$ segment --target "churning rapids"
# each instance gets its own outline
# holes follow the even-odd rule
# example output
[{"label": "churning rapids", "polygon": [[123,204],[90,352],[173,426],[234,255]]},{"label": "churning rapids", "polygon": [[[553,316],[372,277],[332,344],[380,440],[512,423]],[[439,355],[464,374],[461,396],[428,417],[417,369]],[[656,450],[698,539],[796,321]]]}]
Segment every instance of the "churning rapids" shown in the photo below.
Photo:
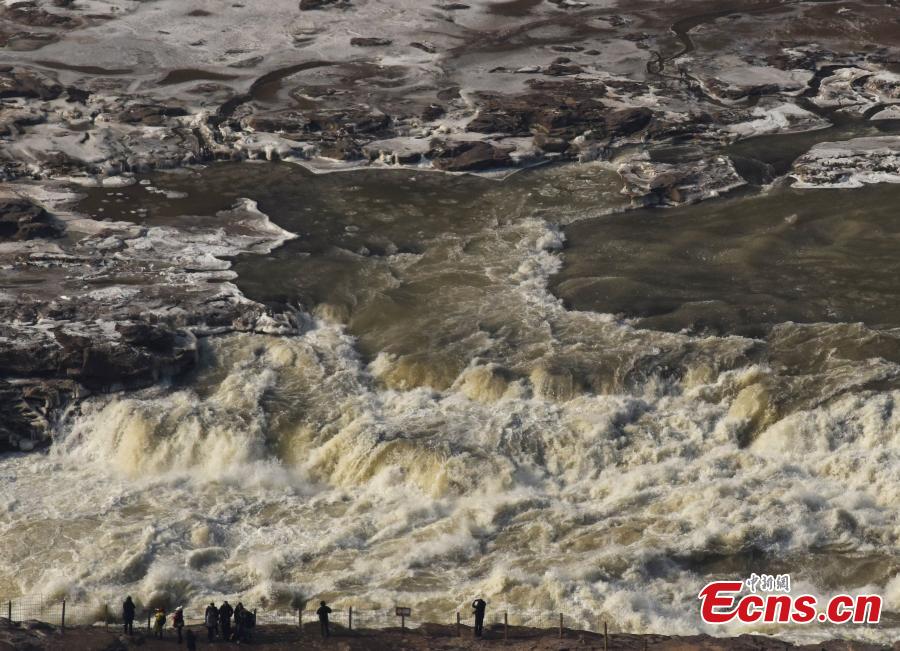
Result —
[{"label": "churning rapids", "polygon": [[[795,587],[827,598],[839,590],[881,592],[889,611],[900,612],[900,445],[900,284],[900,186],[879,185],[852,190],[802,190],[778,187],[677,209],[623,212],[615,175],[599,166],[530,170],[503,181],[410,172],[367,171],[317,176],[285,164],[221,164],[201,171],[161,174],[152,180],[169,195],[148,192],[144,186],[90,190],[80,209],[159,224],[212,214],[248,196],[278,225],[299,236],[269,254],[234,259],[240,291],[253,300],[305,312],[308,326],[300,336],[231,335],[204,340],[200,371],[160,388],[90,399],[62,426],[48,454],[14,455],[0,459],[0,593],[80,594],[115,599],[126,593],[187,604],[233,594],[277,610],[319,595],[360,608],[411,604],[422,619],[445,621],[477,592],[498,608],[563,611],[584,622],[606,618],[616,630],[682,632],[702,631],[695,595],[708,579],[791,572]],[[897,635],[897,617],[889,613],[881,627],[853,633],[885,641]],[[795,637],[848,634],[820,627],[812,631],[766,629]]]}]

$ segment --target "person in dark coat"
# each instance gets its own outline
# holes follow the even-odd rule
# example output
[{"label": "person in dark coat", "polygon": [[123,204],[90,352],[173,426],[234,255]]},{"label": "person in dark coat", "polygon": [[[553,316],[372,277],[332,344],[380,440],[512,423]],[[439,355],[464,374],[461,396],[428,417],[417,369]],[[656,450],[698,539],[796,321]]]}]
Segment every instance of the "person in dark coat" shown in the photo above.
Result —
[{"label": "person in dark coat", "polygon": [[211,642],[214,640],[215,634],[218,627],[218,619],[219,617],[218,610],[212,602],[205,609],[204,624],[208,631],[208,641]]},{"label": "person in dark coat", "polygon": [[230,639],[231,629],[231,619],[234,612],[233,608],[229,604],[226,599],[219,608],[219,620],[221,629],[220,633],[223,640],[227,641]]},{"label": "person in dark coat", "polygon": [[128,595],[123,603],[123,612],[124,632],[129,635],[133,635],[133,625],[136,609],[131,597]]},{"label": "person in dark coat", "polygon": [[196,637],[192,629],[187,629],[185,636],[187,651],[196,651],[197,647],[196,642]]},{"label": "person in dark coat", "polygon": [[256,624],[256,613],[245,609],[243,617],[243,624],[244,634],[247,641],[252,641],[254,631]]},{"label": "person in dark coat", "polygon": [[479,598],[472,602],[472,608],[474,612],[475,621],[474,634],[477,637],[482,637],[484,618],[487,604],[483,599]]},{"label": "person in dark coat", "polygon": [[208,641],[211,642],[214,640],[215,634],[218,627],[218,610],[212,602],[205,609],[204,624],[208,631]]},{"label": "person in dark coat", "polygon": [[332,609],[326,605],[326,601],[321,601],[319,607],[316,612],[319,618],[322,637],[326,638],[330,636],[329,623],[329,615],[332,611]]},{"label": "person in dark coat", "polygon": [[242,641],[244,634],[244,623],[246,611],[241,601],[235,606],[233,615],[234,621],[234,626],[235,630],[234,639],[237,641]]}]

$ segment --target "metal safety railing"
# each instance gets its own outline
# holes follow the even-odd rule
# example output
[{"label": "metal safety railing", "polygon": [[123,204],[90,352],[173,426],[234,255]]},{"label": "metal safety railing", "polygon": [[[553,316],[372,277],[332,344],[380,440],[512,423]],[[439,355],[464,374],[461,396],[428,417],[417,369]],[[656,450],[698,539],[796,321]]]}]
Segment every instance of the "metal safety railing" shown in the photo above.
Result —
[{"label": "metal safety railing", "polygon": [[[121,604],[114,605],[98,599],[62,599],[33,595],[17,597],[0,601],[0,617],[15,623],[37,621],[60,627],[64,631],[67,626],[122,626]],[[608,625],[601,617],[592,618],[589,614],[508,607],[502,605],[489,607],[484,622],[484,628],[496,635],[519,638],[534,635],[546,635],[548,630],[558,631],[560,637],[573,630],[603,635],[604,646],[608,646]],[[470,610],[460,610],[443,617],[430,612],[423,614],[403,610],[403,616],[399,616],[400,609],[369,609],[349,607],[333,608],[328,619],[334,633],[372,629],[419,628],[427,624],[444,627],[457,635],[470,634],[475,620]],[[318,630],[319,622],[316,610],[304,608],[282,610],[244,605],[247,610],[254,613],[256,629],[278,626],[296,628],[301,632]],[[135,629],[151,629],[153,609],[137,605],[134,623]],[[184,612],[186,624],[191,625],[203,624],[203,612],[197,610]]]}]

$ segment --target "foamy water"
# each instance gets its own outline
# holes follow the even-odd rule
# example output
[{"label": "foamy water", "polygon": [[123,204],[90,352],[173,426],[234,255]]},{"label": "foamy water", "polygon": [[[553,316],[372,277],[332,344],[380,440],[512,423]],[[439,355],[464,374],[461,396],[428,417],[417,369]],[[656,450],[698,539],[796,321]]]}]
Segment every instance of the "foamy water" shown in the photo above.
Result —
[{"label": "foamy water", "polygon": [[[608,621],[613,630],[736,633],[751,629],[707,628],[699,620],[696,594],[710,578],[741,578],[752,572],[791,572],[795,588],[826,597],[838,591],[883,593],[888,611],[900,610],[897,547],[900,536],[897,390],[883,384],[897,375],[897,364],[867,349],[896,330],[877,331],[861,324],[781,324],[765,340],[644,330],[613,314],[566,310],[547,288],[563,261],[565,235],[545,216],[526,213],[502,222],[484,220],[461,233],[435,233],[421,252],[388,252],[370,278],[374,306],[366,329],[339,310],[319,309],[310,329],[295,338],[234,335],[204,341],[201,370],[186,382],[130,394],[91,398],[69,421],[49,454],[0,458],[0,588],[7,593],[84,596],[196,605],[223,596],[282,610],[314,597],[364,609],[412,605],[420,618],[451,622],[457,609],[482,594],[494,609],[564,611],[580,622]],[[796,637],[854,636],[888,641],[898,632],[890,624],[879,629],[763,629]],[[395,293],[417,283],[424,288],[412,297]]]}]

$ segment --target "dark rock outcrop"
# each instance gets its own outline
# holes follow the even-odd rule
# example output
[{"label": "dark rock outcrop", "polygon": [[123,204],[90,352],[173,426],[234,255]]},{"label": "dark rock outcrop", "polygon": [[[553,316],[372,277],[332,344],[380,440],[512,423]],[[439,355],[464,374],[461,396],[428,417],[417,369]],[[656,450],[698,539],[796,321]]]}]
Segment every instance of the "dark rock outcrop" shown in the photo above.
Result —
[{"label": "dark rock outcrop", "polygon": [[350,41],[350,45],[358,47],[372,47],[387,46],[392,44],[392,40],[378,37],[353,37]]},{"label": "dark rock outcrop", "polygon": [[45,209],[27,200],[21,199],[0,199],[0,241],[7,240],[27,240],[37,238],[52,238],[61,236],[64,229]]},{"label": "dark rock outcrop", "polygon": [[63,89],[60,85],[38,73],[14,68],[10,66],[0,66],[0,98],[14,98],[18,97],[31,99],[50,100],[57,98],[62,94]]},{"label": "dark rock outcrop", "polygon": [[0,18],[16,23],[32,27],[64,27],[72,25],[75,21],[70,17],[49,12],[41,8],[34,1],[26,0],[0,8]]},{"label": "dark rock outcrop", "polygon": [[74,382],[65,380],[48,380],[6,381],[0,378],[0,452],[12,450],[28,451],[47,444],[47,434],[52,422],[58,418],[62,409],[77,397],[83,397],[88,393]]},{"label": "dark rock outcrop", "polygon": [[135,104],[128,107],[119,113],[117,117],[120,122],[131,123],[140,123],[149,126],[161,126],[167,122],[167,118],[184,116],[188,114],[186,110],[180,107],[174,107],[152,104]]},{"label": "dark rock outcrop", "polygon": [[300,0],[299,7],[301,11],[307,11],[327,8],[327,7],[339,4],[348,4],[340,0]]},{"label": "dark rock outcrop", "polygon": [[437,142],[432,144],[432,150],[430,154],[434,167],[441,170],[455,172],[484,170],[493,168],[509,166],[512,162],[507,152],[491,144],[481,141],[451,142]]},{"label": "dark rock outcrop", "polygon": [[605,95],[605,85],[598,83],[576,83],[561,81],[550,81],[543,83],[531,83],[533,91],[522,95],[514,96],[495,94],[482,94],[478,97],[479,113],[467,126],[468,131],[483,133],[502,133],[506,135],[529,135],[536,126],[546,131],[561,130],[568,132],[562,135],[572,138],[589,129],[605,128],[606,116],[610,109],[599,99]]},{"label": "dark rock outcrop", "polygon": [[323,157],[346,161],[361,159],[363,156],[361,147],[352,138],[346,137],[342,137],[334,140],[323,140],[318,153]]},{"label": "dark rock outcrop", "polygon": [[626,137],[634,134],[649,126],[653,118],[653,112],[649,108],[643,107],[629,108],[612,111],[605,116],[604,124],[607,134],[614,137]]}]

